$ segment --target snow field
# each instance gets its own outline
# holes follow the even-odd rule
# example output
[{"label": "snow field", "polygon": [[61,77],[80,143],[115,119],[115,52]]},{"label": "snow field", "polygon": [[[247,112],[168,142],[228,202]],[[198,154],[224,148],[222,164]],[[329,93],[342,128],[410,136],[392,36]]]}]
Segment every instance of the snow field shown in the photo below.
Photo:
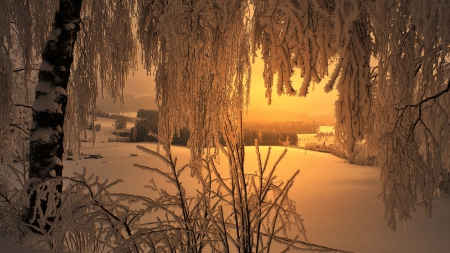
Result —
[{"label": "snow field", "polygon": [[[372,167],[353,165],[330,154],[308,151],[302,149],[288,148],[288,152],[278,166],[277,173],[278,180],[287,180],[298,168],[300,171],[290,192],[289,197],[296,201],[297,211],[303,218],[307,237],[311,243],[354,252],[450,252],[450,194],[442,194],[434,200],[433,216],[427,219],[419,206],[408,226],[397,225],[397,231],[389,230],[383,217],[384,207],[382,202],[376,197],[381,191],[379,180],[379,169]],[[133,163],[161,168],[165,165],[154,157],[136,149],[137,144],[156,151],[157,147],[156,143],[125,143],[107,142],[107,138],[115,136],[110,133],[114,128],[112,119],[99,118],[97,122],[102,124],[102,130],[97,133],[97,144],[83,143],[82,152],[88,154],[102,154],[103,158],[97,159],[82,159],[78,161],[64,160],[64,174],[69,177],[75,172],[81,173],[84,166],[90,174],[96,174],[103,180],[107,178],[111,181],[122,178],[124,182],[113,187],[112,192],[149,196],[151,191],[145,187],[152,179],[158,187],[171,191],[166,182],[157,177],[153,177],[151,172],[134,167]],[[31,250],[25,246],[18,245],[9,238],[0,238],[0,252],[51,252],[40,250]],[[256,156],[255,147],[246,147],[245,165],[248,174],[256,171]],[[178,159],[177,168],[190,161],[190,153],[187,148],[174,146],[171,151]],[[199,185],[196,179],[190,177],[186,170],[182,176],[182,183],[188,193],[193,194]],[[273,164],[285,148],[273,146],[268,166]],[[226,178],[228,168],[226,159],[221,156],[219,169]],[[260,147],[262,159],[267,155],[268,147]],[[133,152],[136,156],[130,156]]]},{"label": "snow field", "polygon": [[[381,192],[379,181],[379,172],[377,168],[353,165],[344,160],[329,154],[309,151],[305,154],[303,149],[288,148],[287,154],[279,165],[277,177],[281,180],[287,180],[298,168],[300,171],[290,192],[289,197],[296,201],[298,213],[302,216],[307,231],[306,235],[311,243],[339,249],[360,252],[450,252],[450,199],[450,194],[443,194],[435,198],[432,218],[427,218],[419,206],[408,227],[399,224],[396,232],[387,227],[383,217],[384,207],[382,202],[376,197]],[[84,152],[102,152],[104,159],[86,159],[78,161],[66,162],[66,175],[79,170],[84,166],[88,167],[88,172],[97,174],[102,178],[123,179],[124,183],[118,185],[113,188],[117,192],[125,192],[144,195],[148,194],[149,190],[144,188],[152,178],[152,173],[133,167],[133,163],[151,166],[164,166],[159,160],[138,150],[138,156],[129,156],[136,151],[134,143],[104,143],[100,143],[93,147],[82,148]],[[183,147],[172,147],[173,155],[178,157],[178,167],[189,161],[189,150]],[[253,173],[252,169],[256,164],[255,147],[246,147],[246,168],[248,173]],[[195,179],[189,177],[189,173],[185,172],[183,178],[183,185],[189,193],[199,186]],[[285,148],[273,146],[269,164],[273,163]],[[220,170],[226,175],[226,159],[221,159]],[[267,153],[268,147],[260,147],[261,154],[264,160]],[[147,143],[142,145],[156,151],[156,144]],[[165,182],[155,178],[156,185],[164,187]]]}]

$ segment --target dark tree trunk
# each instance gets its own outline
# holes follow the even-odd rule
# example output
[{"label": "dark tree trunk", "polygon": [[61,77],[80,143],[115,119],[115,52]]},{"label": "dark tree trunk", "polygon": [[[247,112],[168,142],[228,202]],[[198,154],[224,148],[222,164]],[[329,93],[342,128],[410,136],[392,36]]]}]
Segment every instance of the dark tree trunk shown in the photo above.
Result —
[{"label": "dark tree trunk", "polygon": [[[38,220],[33,218],[36,207],[36,203],[39,203],[43,213],[37,212],[35,217],[39,219],[46,216],[48,199],[49,195],[37,202],[37,193],[31,189],[40,182],[57,177],[61,177],[63,168],[62,160],[63,152],[63,143],[64,135],[63,128],[65,113],[67,102],[67,90],[70,74],[70,70],[73,60],[73,54],[74,46],[80,26],[80,15],[82,0],[59,0],[59,9],[55,14],[55,18],[52,31],[49,36],[42,54],[42,63],[39,72],[39,82],[36,87],[35,100],[33,107],[33,121],[30,133],[30,160],[29,177],[32,181],[29,188],[30,200],[30,205],[27,211],[24,215],[24,220],[30,224],[39,225]],[[45,220],[41,219],[41,224],[48,232],[54,217],[48,215]],[[55,189],[46,189],[49,191],[55,190],[58,192],[62,192],[62,183],[58,183]]]}]

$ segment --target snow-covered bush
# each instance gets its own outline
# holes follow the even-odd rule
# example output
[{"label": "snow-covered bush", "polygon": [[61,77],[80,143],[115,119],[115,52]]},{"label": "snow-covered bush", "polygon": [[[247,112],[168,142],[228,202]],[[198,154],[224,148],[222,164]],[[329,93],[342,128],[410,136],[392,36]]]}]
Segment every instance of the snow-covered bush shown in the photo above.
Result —
[{"label": "snow-covered bush", "polygon": [[[133,211],[126,205],[120,202],[118,196],[114,195],[109,192],[112,186],[116,185],[120,180],[109,182],[109,180],[100,181],[98,176],[88,175],[85,168],[82,174],[76,174],[72,177],[62,177],[50,179],[39,182],[32,180],[25,181],[27,175],[26,166],[23,172],[12,166],[4,166],[7,170],[5,174],[10,176],[0,175],[0,237],[10,236],[18,237],[20,242],[36,248],[50,249],[59,252],[64,250],[75,251],[86,250],[96,252],[106,250],[111,250],[124,242],[139,226],[140,212]],[[37,192],[37,199],[34,207],[32,220],[30,221],[33,225],[23,222],[22,217],[30,203],[26,203],[31,192]],[[65,187],[63,191],[59,192],[56,186],[62,183]],[[33,236],[27,236],[25,242],[22,238],[28,234],[30,229],[34,231]],[[15,187],[11,180],[17,180],[20,187]],[[122,195],[121,199],[125,199]]]},{"label": "snow-covered bush", "polygon": [[22,207],[21,202],[21,194],[20,190],[12,186],[9,180],[4,175],[0,175],[0,237],[11,236],[17,236],[22,237],[23,233],[20,228]]},{"label": "snow-covered bush", "polygon": [[[76,174],[72,177],[63,177],[50,179],[33,184],[30,192],[37,191],[37,202],[34,206],[33,218],[31,222],[36,225],[25,224],[21,219],[25,208],[29,203],[23,203],[27,193],[16,188],[11,188],[9,179],[4,176],[0,177],[0,222],[1,232],[0,237],[7,236],[17,236],[21,238],[27,233],[27,226],[35,231],[31,244],[35,247],[53,250],[59,252],[67,250],[72,251],[86,250],[96,252],[106,250],[112,250],[132,235],[133,231],[139,227],[139,219],[140,215],[137,211],[133,211],[127,206],[118,201],[118,197],[109,192],[110,188],[121,181],[117,180],[112,182],[106,180],[102,181],[96,176],[92,175],[88,176],[85,169],[82,174]],[[62,181],[65,187],[61,194],[56,188]],[[46,200],[46,209],[41,203]],[[26,183],[23,189],[28,189]]]},{"label": "snow-covered bush", "polygon": [[346,152],[339,147],[337,146],[332,147],[331,150],[332,153],[337,156],[345,159],[349,161],[350,163],[360,165],[370,166],[374,166],[375,164],[376,156],[370,153],[367,146],[368,144],[364,141],[358,141],[354,143],[353,151],[351,152]]},{"label": "snow-covered bush", "polygon": [[126,118],[122,117],[120,117],[116,119],[115,124],[115,129],[126,129],[127,127],[127,123]]},{"label": "snow-covered bush", "polygon": [[319,144],[312,142],[310,142],[305,144],[305,149],[316,151],[323,152],[328,152],[326,153],[332,152],[333,145],[328,144],[330,145]]},{"label": "snow-covered bush", "polygon": [[[288,196],[289,190],[294,183],[294,179],[299,173],[298,169],[290,179],[285,182],[277,181],[276,172],[277,166],[287,151],[282,154],[271,168],[267,166],[271,149],[263,161],[256,142],[257,164],[257,173],[245,173],[242,164],[233,163],[234,158],[229,157],[229,174],[218,170],[216,161],[214,156],[201,160],[199,164],[186,164],[177,168],[177,159],[172,157],[170,152],[165,155],[138,145],[139,149],[164,161],[166,167],[154,167],[135,164],[135,166],[152,172],[150,183],[147,187],[159,197],[156,198],[124,195],[124,197],[134,199],[131,203],[139,203],[145,207],[145,213],[154,219],[146,223],[123,244],[118,249],[128,249],[134,247],[141,252],[201,252],[206,249],[212,252],[269,252],[275,243],[287,249],[332,250],[325,247],[308,244],[302,221],[296,211],[295,204]],[[185,173],[194,172],[197,180],[196,189],[192,189],[193,185],[189,184],[191,189],[187,189],[181,179]],[[166,187],[161,188],[154,182],[167,181]]]},{"label": "snow-covered bush", "polygon": [[22,225],[22,217],[23,209],[27,197],[24,189],[28,176],[28,170],[27,162],[21,161],[23,165],[15,167],[7,163],[0,164],[0,233],[0,237],[9,236],[18,236],[20,240],[23,237],[24,233]]},{"label": "snow-covered bush", "polygon": [[[11,188],[10,178],[0,177],[0,225],[2,229],[2,236],[14,236],[23,237],[27,232],[26,225],[39,234],[34,234],[31,242],[33,246],[58,252],[64,251],[161,252],[200,252],[204,250],[215,252],[233,252],[239,249],[243,252],[269,252],[274,246],[295,249],[320,250],[334,250],[328,248],[310,244],[306,241],[305,230],[300,217],[296,211],[294,202],[288,198],[288,192],[299,172],[295,172],[291,178],[285,182],[279,181],[276,176],[277,166],[286,152],[285,151],[272,167],[268,167],[270,148],[265,160],[261,156],[256,144],[257,161],[258,165],[256,173],[245,173],[244,168],[231,163],[229,173],[225,175],[217,167],[217,161],[212,157],[201,160],[200,164],[186,164],[177,168],[177,160],[169,153],[164,156],[157,152],[138,146],[139,149],[159,158],[166,163],[166,167],[156,168],[139,165],[135,166],[151,171],[149,190],[157,193],[157,197],[150,193],[145,196],[111,193],[112,187],[121,181],[100,180],[98,176],[88,174],[85,168],[82,174],[66,177],[53,178],[38,182],[31,180],[23,184],[22,188],[37,192],[37,202],[34,206],[34,213],[32,222],[37,221],[35,226],[24,224],[21,217],[27,203],[21,201],[29,199],[24,197],[27,193],[17,188]],[[201,177],[197,176],[197,188],[185,189],[186,182],[181,181],[182,173],[189,173],[193,169],[199,169]],[[170,186],[159,187],[154,183],[163,178]],[[64,184],[63,192],[58,192],[56,185]],[[46,208],[42,209],[41,201],[46,201]],[[20,171],[14,170],[18,177],[22,175]]]}]

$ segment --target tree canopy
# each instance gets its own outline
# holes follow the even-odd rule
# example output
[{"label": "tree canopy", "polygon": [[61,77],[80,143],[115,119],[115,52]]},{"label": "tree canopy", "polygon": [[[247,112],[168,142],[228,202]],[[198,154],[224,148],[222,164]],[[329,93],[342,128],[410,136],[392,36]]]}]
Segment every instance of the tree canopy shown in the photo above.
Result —
[{"label": "tree canopy", "polygon": [[[347,157],[351,157],[356,146],[363,142],[367,153],[376,156],[377,164],[381,169],[382,191],[380,195],[385,203],[387,223],[394,229],[396,216],[402,221],[408,221],[418,205],[422,205],[430,216],[433,196],[439,191],[439,181],[448,179],[450,134],[448,114],[450,110],[449,87],[450,3],[445,1],[395,0],[370,1],[355,0],[122,0],[84,0],[81,11],[80,30],[73,53],[74,61],[67,90],[68,102],[64,127],[66,147],[76,148],[80,146],[79,129],[86,128],[98,94],[99,86],[120,102],[127,75],[136,67],[138,47],[142,50],[142,61],[148,72],[155,74],[157,96],[156,101],[160,114],[158,134],[169,140],[185,126],[190,130],[189,146],[194,160],[205,155],[203,148],[212,142],[221,149],[220,138],[225,136],[227,148],[242,147],[242,113],[249,100],[248,94],[251,83],[251,62],[257,57],[263,58],[266,94],[269,104],[274,88],[277,94],[306,96],[311,85],[323,85],[326,92],[336,88],[340,93],[336,105],[336,144]],[[58,7],[58,0],[47,1],[0,0],[8,14],[0,16],[0,35],[2,42],[0,53],[0,79],[3,90],[0,94],[1,112],[1,156],[18,153],[17,140],[26,136],[30,122],[25,120],[20,124],[14,120],[27,117],[27,110],[16,104],[31,105],[29,84],[36,80],[36,64],[40,64],[42,49],[51,33],[53,15]],[[293,84],[290,80],[295,73],[303,78],[302,84]],[[137,20],[137,30],[134,34],[133,18]]]}]

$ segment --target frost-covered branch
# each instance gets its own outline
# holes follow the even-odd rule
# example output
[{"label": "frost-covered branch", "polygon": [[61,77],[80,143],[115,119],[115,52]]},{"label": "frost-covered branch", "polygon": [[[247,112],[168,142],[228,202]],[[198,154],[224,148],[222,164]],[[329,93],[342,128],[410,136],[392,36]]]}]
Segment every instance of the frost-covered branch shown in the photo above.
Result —
[{"label": "frost-covered branch", "polygon": [[372,151],[377,154],[377,162],[381,169],[382,191],[380,196],[385,203],[385,215],[389,226],[395,230],[397,218],[404,222],[408,222],[417,205],[422,205],[427,215],[431,215],[432,201],[435,194],[439,192],[440,181],[448,181],[448,168],[450,164],[446,148],[449,144],[448,139],[450,132],[447,127],[449,120],[450,105],[448,101],[448,92],[450,88],[448,60],[450,40],[450,32],[440,27],[448,24],[449,18],[445,15],[450,9],[449,4],[430,2],[397,0],[388,8],[382,4],[373,2],[367,4],[375,40],[374,54],[378,61],[377,74],[373,79],[373,133],[368,140],[374,147]]},{"label": "frost-covered branch", "polygon": [[[418,107],[419,109],[419,116],[417,120],[419,120],[420,118],[421,111],[423,110],[422,106],[427,102],[431,100],[435,100],[446,93],[450,91],[450,78],[445,89],[441,91],[436,94],[426,98],[417,103],[413,104],[407,105],[405,107],[397,109],[397,110],[401,111],[399,117],[402,115],[404,115],[406,110]],[[398,118],[397,122],[398,121],[400,121],[402,119]],[[417,125],[417,121],[415,122]]]},{"label": "frost-covered branch", "polygon": [[[347,0],[335,1],[331,4],[321,1],[271,1],[257,0],[255,6],[254,48],[261,48],[264,62],[264,73],[266,92],[270,105],[273,84],[275,75],[278,75],[276,90],[279,95],[283,94],[307,96],[310,85],[318,83],[328,75],[328,66],[331,66],[334,60],[344,56],[352,36],[349,32],[354,21],[358,18],[361,9],[360,2]],[[298,92],[294,89],[290,79],[294,73],[294,69],[298,69],[303,80]]]}]

